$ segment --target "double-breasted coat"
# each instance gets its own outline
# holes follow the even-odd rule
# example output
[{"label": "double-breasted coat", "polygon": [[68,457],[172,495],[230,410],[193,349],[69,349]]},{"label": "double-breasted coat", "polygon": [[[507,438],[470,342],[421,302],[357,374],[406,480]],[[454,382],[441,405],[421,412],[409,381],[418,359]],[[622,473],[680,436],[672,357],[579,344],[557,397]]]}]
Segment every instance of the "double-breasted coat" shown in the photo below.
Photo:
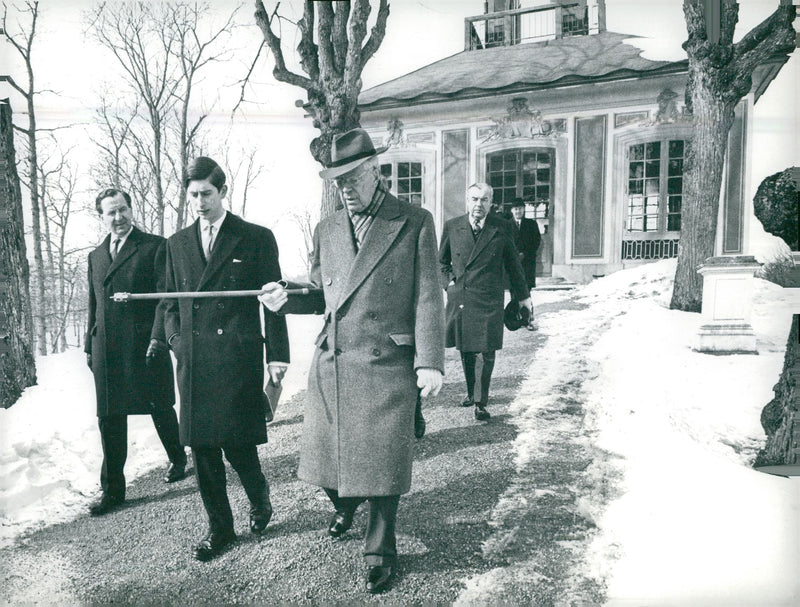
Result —
[{"label": "double-breasted coat", "polygon": [[360,496],[401,495],[410,489],[413,454],[413,422],[417,391],[415,370],[422,367],[444,370],[444,320],[442,296],[438,282],[435,228],[430,213],[386,194],[360,249],[356,250],[347,211],[342,209],[320,222],[315,232],[310,278],[313,285],[322,291],[321,296],[290,296],[283,311],[290,313],[324,312],[324,325],[318,337],[310,371],[298,476],[314,485],[337,490],[340,496]]},{"label": "double-breasted coat", "polygon": [[[181,398],[180,419],[180,435],[182,444],[193,447],[259,444],[267,441],[265,414],[264,375],[265,349],[267,361],[289,362],[289,348],[285,319],[264,309],[266,336],[261,330],[261,305],[256,297],[170,298],[163,300],[165,335],[171,341],[177,362],[177,379]],[[227,213],[216,237],[210,258],[206,261],[201,248],[199,221],[171,236],[167,241],[166,264],[166,291],[200,291],[259,290],[263,284],[281,279],[276,241],[271,231]]]},{"label": "double-breasted coat", "polygon": [[146,353],[152,332],[162,332],[163,313],[157,306],[158,300],[138,300],[121,303],[112,301],[111,296],[117,292],[141,293],[163,291],[164,285],[165,238],[143,232],[134,227],[112,262],[109,251],[110,235],[88,256],[88,283],[89,287],[88,328],[84,349],[91,357],[96,391],[98,416],[141,414],[151,414],[154,406],[172,406],[175,402],[172,364],[168,356],[157,357],[147,364]]},{"label": "double-breasted coat", "polygon": [[520,255],[520,260],[526,279],[529,288],[534,288],[536,284],[535,276],[536,266],[536,256],[540,245],[541,237],[540,231],[536,220],[527,218],[522,218],[518,227],[513,217],[510,220],[515,245]]},{"label": "double-breasted coat", "polygon": [[469,352],[481,352],[501,350],[503,341],[504,283],[504,270],[508,278],[512,296],[518,300],[524,300],[530,296],[523,272],[507,221],[491,214],[486,217],[484,225],[476,241],[466,213],[445,223],[442,234],[439,254],[442,282],[447,293],[446,316],[446,346]]}]

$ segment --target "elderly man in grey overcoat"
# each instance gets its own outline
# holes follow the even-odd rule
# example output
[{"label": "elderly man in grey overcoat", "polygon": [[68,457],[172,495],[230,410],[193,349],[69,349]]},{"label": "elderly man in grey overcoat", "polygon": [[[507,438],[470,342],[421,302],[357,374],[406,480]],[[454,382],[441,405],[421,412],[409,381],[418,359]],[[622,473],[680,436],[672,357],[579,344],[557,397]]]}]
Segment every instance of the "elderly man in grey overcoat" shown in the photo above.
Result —
[{"label": "elderly man in grey overcoat", "polygon": [[394,198],[381,184],[377,153],[366,131],[357,128],[333,138],[331,167],[319,174],[335,182],[345,207],[322,220],[315,231],[310,280],[314,289],[310,295],[288,295],[282,284],[266,284],[261,300],[271,311],[324,314],[324,325],[318,337],[310,372],[298,477],[324,488],[336,509],[327,532],[336,538],[350,529],[357,506],[365,500],[370,504],[364,551],[367,564],[366,590],[372,594],[386,589],[393,575],[396,558],[395,520],[400,495],[410,491],[414,438],[414,413],[418,390],[423,397],[439,393],[444,369],[444,320],[442,296],[438,282],[436,236],[431,213]]}]

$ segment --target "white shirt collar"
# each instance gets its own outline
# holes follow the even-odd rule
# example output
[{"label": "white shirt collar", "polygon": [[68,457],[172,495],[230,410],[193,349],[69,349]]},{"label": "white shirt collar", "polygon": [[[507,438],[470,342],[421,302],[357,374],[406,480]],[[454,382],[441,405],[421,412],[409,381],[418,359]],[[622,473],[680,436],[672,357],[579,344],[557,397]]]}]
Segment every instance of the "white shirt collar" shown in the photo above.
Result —
[{"label": "white shirt collar", "polygon": [[209,225],[213,225],[215,234],[219,233],[220,228],[227,214],[227,210],[223,209],[223,213],[217,220],[212,223],[200,217],[200,222],[201,232],[205,234]]},{"label": "white shirt collar", "polygon": [[109,251],[113,250],[115,241],[119,239],[119,244],[117,248],[117,251],[121,250],[122,247],[125,243],[127,239],[130,235],[133,229],[133,225],[124,236],[118,236],[114,233],[111,233],[110,237],[109,246]]}]

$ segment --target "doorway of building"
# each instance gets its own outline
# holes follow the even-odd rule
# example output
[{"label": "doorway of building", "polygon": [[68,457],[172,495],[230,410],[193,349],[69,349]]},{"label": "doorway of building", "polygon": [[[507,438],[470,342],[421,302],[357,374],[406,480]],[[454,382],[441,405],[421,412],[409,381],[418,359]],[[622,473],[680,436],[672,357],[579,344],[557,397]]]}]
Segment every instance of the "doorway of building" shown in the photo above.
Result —
[{"label": "doorway of building", "polygon": [[526,207],[525,217],[537,220],[542,238],[537,255],[536,272],[537,276],[552,276],[553,242],[550,230],[553,212],[554,160],[555,156],[553,148],[538,148],[533,147],[489,153],[486,158],[486,179],[494,190],[494,203],[500,206],[501,212],[508,213],[513,199],[518,197],[524,200]]}]

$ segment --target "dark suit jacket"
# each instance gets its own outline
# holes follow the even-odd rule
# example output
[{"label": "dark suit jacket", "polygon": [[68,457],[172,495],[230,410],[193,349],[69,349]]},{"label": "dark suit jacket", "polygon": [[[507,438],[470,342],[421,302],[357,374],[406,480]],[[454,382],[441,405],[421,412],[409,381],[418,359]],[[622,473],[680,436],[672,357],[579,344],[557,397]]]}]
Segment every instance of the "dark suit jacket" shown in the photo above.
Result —
[{"label": "dark suit jacket", "polygon": [[[191,298],[165,299],[165,334],[172,342],[177,361],[178,383],[181,397],[180,418],[181,443],[193,447],[256,444],[266,442],[265,397],[263,393],[265,347],[267,361],[289,362],[289,348],[285,319],[264,309],[266,336],[261,332],[261,307],[256,297]],[[281,279],[277,245],[272,232],[228,213],[219,230],[210,259],[206,262],[202,253],[198,221],[167,239],[166,291],[258,290],[263,284]]]},{"label": "dark suit jacket", "polygon": [[503,274],[505,270],[509,280],[512,296],[520,300],[529,298],[529,292],[507,221],[491,214],[487,216],[484,227],[475,242],[467,214],[449,220],[444,226],[440,245],[439,258],[443,284],[447,292],[446,319],[446,346],[472,352],[493,351],[502,348],[503,334],[504,290]]},{"label": "dark suit jacket", "polygon": [[147,414],[152,412],[151,403],[161,406],[172,406],[175,400],[172,366],[169,356],[162,355],[147,365],[145,356],[152,332],[162,331],[163,313],[157,306],[158,300],[139,300],[122,303],[114,302],[109,298],[116,292],[156,292],[164,290],[164,264],[165,238],[143,232],[134,227],[112,263],[109,251],[110,235],[88,256],[89,305],[88,318],[88,332],[85,342],[85,351],[91,354],[96,391],[98,416],[121,414]]},{"label": "dark suit jacket", "polygon": [[534,219],[525,218],[521,219],[519,228],[515,220],[511,217],[512,232],[514,236],[514,241],[518,251],[521,255],[521,262],[527,281],[529,288],[535,287],[535,275],[536,255],[540,245],[541,237],[538,224]]}]

